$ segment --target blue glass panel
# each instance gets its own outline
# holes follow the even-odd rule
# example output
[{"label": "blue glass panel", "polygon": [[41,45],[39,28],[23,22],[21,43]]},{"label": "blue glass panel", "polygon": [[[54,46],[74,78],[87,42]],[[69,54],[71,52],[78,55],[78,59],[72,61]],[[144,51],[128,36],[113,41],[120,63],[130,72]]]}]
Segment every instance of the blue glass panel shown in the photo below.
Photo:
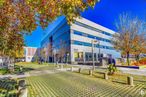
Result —
[{"label": "blue glass panel", "polygon": [[84,46],[88,46],[91,47],[93,45],[90,43],[84,43]]},{"label": "blue glass panel", "polygon": [[94,39],[99,40],[106,42],[112,42],[110,40],[99,37],[92,35],[88,34],[78,31],[74,30],[74,34],[86,37]]},{"label": "blue glass panel", "polygon": [[[79,45],[92,47],[92,44],[90,43],[78,41],[74,40],[72,43],[72,44]],[[114,48],[109,46],[107,46],[96,44],[95,47],[100,48],[112,50],[114,50]]]},{"label": "blue glass panel", "polygon": [[87,37],[89,38],[93,38],[94,40],[95,36],[91,35],[88,35]]},{"label": "blue glass panel", "polygon": [[110,36],[111,36],[113,35],[107,32],[105,32],[93,27],[86,24],[80,23],[82,22],[75,21],[75,25],[76,23],[78,25],[89,29],[92,30],[99,32],[101,32],[103,34]]},{"label": "blue glass panel", "polygon": [[72,42],[77,45],[82,45],[82,42],[76,41]]},{"label": "blue glass panel", "polygon": [[74,31],[74,34],[79,35],[83,36],[81,35],[83,34],[77,31]]}]

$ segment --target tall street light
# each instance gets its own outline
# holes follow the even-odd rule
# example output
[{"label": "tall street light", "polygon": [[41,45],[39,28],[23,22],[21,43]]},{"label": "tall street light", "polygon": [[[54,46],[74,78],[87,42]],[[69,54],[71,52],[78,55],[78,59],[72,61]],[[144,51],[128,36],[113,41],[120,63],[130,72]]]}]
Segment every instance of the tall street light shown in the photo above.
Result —
[{"label": "tall street light", "polygon": [[99,54],[98,62],[99,61],[101,57],[100,52],[100,41],[98,41],[99,50],[98,54]]},{"label": "tall street light", "polygon": [[94,53],[94,44],[98,41],[96,40],[92,40],[92,60],[93,66],[93,70],[95,70],[95,66]]},{"label": "tall street light", "polygon": [[53,57],[54,65],[57,65],[57,60],[56,55],[57,51],[55,47],[52,47],[53,55],[54,59]]}]

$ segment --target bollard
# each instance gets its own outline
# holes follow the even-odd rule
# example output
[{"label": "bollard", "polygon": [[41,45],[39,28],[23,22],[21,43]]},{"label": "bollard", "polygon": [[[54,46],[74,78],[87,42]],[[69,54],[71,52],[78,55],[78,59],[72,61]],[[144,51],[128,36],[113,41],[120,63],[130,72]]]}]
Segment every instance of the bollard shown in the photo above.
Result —
[{"label": "bollard", "polygon": [[21,91],[20,89],[18,94],[19,96],[17,97],[27,97],[28,92],[27,88],[22,88]]},{"label": "bollard", "polygon": [[73,67],[71,67],[71,71],[73,72]]},{"label": "bollard", "polygon": [[79,68],[79,73],[81,73],[81,68]]},{"label": "bollard", "polygon": [[25,87],[26,83],[25,84],[25,80],[20,80],[18,84],[18,90],[23,89],[21,88]]},{"label": "bollard", "polygon": [[61,65],[61,69],[63,69],[63,65]]},{"label": "bollard", "polygon": [[57,65],[57,68],[59,68],[59,65]]},{"label": "bollard", "polygon": [[108,74],[106,73],[104,73],[104,79],[108,80]]},{"label": "bollard", "polygon": [[127,84],[131,86],[134,86],[133,79],[133,77],[129,76],[127,78]]},{"label": "bollard", "polygon": [[92,70],[89,70],[89,75],[92,76],[93,72]]}]

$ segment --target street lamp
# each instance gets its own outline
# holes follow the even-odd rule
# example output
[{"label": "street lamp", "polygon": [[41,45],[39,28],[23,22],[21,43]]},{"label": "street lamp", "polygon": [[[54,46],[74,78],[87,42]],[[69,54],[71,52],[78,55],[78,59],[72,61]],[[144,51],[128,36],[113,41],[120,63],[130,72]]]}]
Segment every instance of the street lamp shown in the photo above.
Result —
[{"label": "street lamp", "polygon": [[54,59],[53,57],[54,65],[56,64],[57,66],[57,60],[56,56],[57,50],[56,51],[55,47],[52,48],[53,54]]},{"label": "street lamp", "polygon": [[95,70],[95,66],[94,55],[94,44],[98,41],[96,40],[92,40],[92,60],[93,66],[93,70]]},{"label": "street lamp", "polygon": [[99,61],[101,56],[100,53],[100,41],[98,41],[99,50],[98,54],[99,52],[99,57],[98,60],[99,58],[98,62]]},{"label": "street lamp", "polygon": [[69,53],[67,53],[67,62],[66,62],[68,65],[69,61]]},{"label": "street lamp", "polygon": [[[92,40],[92,58],[93,66],[93,70],[95,70],[95,65],[94,54],[94,50],[95,46],[94,48],[95,43],[99,42],[98,43],[99,49],[99,58],[98,59],[100,59],[100,41],[98,40],[99,41],[95,40]],[[98,61],[99,61],[100,60],[98,60]]]}]

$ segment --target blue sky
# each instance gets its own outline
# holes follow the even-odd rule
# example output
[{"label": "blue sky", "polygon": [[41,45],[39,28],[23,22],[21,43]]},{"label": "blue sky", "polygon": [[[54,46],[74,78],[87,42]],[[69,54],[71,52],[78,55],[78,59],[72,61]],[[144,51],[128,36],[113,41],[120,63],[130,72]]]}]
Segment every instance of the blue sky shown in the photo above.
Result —
[{"label": "blue sky", "polygon": [[[134,16],[137,16],[144,21],[146,20],[146,0],[100,0],[100,2],[96,4],[96,5],[94,9],[90,8],[82,13],[82,15],[83,17],[88,19],[92,21],[108,28],[114,30],[116,30],[115,25],[114,25],[117,20],[118,22],[118,19],[119,15],[123,13],[123,12],[127,12]],[[38,47],[40,46],[40,42],[42,38],[43,34],[53,29],[54,25],[56,25],[59,20],[59,19],[52,23],[44,30],[41,29],[41,27],[39,27],[29,35],[25,36],[25,44],[28,46]]]}]

